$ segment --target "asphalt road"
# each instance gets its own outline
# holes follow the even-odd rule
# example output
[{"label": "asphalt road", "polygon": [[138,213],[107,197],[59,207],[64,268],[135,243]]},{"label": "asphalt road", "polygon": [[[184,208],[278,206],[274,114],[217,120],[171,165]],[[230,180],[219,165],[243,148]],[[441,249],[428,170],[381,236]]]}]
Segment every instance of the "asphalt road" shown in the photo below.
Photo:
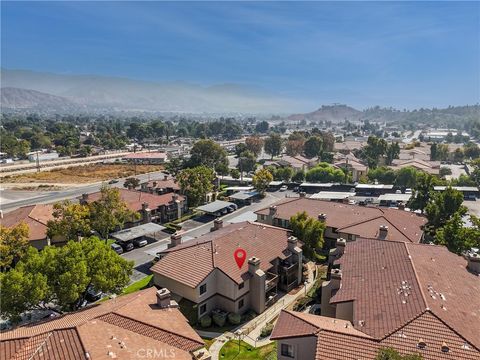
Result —
[{"label": "asphalt road", "polygon": [[[134,272],[131,278],[132,282],[140,279],[150,273],[151,262],[155,256],[157,252],[165,250],[170,242],[169,235],[165,233],[165,236],[160,236],[160,240],[147,245],[141,248],[137,248],[121,255],[126,259],[134,261]],[[275,202],[285,197],[286,194],[293,194],[293,192],[275,192],[268,192],[265,198],[253,203],[252,205],[243,207],[220,218],[224,221],[224,226],[231,222],[236,222],[245,216],[249,217],[256,210],[266,207]],[[182,233],[182,241],[185,242],[191,241],[196,238],[209,232],[215,218],[211,217],[208,222],[200,222],[188,220],[189,224],[185,224],[185,227],[189,229],[192,224],[193,228]]]},{"label": "asphalt road", "polygon": [[[0,210],[7,212],[22,206],[37,204],[52,203],[67,199],[73,199],[80,196],[84,193],[98,192],[103,183],[103,181],[83,186],[76,187],[66,190],[42,192],[16,191],[18,190],[2,189],[0,191]],[[151,178],[160,178],[163,176],[162,172],[154,172],[137,176],[141,181],[145,181]],[[111,185],[117,187],[123,187],[124,178],[121,178],[118,183]]]}]

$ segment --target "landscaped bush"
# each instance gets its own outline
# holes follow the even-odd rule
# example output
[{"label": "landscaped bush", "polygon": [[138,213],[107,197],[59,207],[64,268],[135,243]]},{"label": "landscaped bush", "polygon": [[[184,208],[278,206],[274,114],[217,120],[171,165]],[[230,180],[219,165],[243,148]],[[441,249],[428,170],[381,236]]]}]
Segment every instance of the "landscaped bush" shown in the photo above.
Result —
[{"label": "landscaped bush", "polygon": [[266,324],[261,330],[261,337],[266,337],[270,335],[273,330],[274,326],[273,324]]},{"label": "landscaped bush", "polygon": [[211,326],[212,324],[212,319],[209,315],[205,315],[199,320],[201,327],[206,328]]},{"label": "landscaped bush", "polygon": [[257,315],[253,310],[249,310],[248,312],[242,315],[242,321],[246,322],[247,321],[253,320]]},{"label": "landscaped bush", "polygon": [[241,323],[241,316],[238,314],[233,313],[229,313],[228,316],[228,322],[233,325],[237,325]]},{"label": "landscaped bush", "polygon": [[227,317],[227,313],[225,312],[221,312],[217,311],[219,312],[212,312],[212,315],[213,321],[218,327],[222,327],[225,325]]}]

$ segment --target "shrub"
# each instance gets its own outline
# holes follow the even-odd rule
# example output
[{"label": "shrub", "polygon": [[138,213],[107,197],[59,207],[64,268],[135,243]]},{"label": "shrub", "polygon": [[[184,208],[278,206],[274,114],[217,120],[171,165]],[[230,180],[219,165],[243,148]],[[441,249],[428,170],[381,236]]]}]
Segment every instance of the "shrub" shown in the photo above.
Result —
[{"label": "shrub", "polygon": [[253,320],[257,315],[253,310],[249,310],[248,312],[242,315],[242,321],[246,322],[247,321]]},{"label": "shrub", "polygon": [[200,324],[201,327],[205,328],[210,327],[212,323],[212,319],[209,315],[205,315],[199,320]]},{"label": "shrub", "polygon": [[226,322],[227,315],[226,313],[216,312],[212,314],[213,321],[218,327],[222,327],[224,326]]},{"label": "shrub", "polygon": [[274,326],[273,324],[266,324],[261,330],[261,337],[266,337],[270,335],[273,330]]},{"label": "shrub", "polygon": [[228,316],[228,322],[233,325],[237,325],[241,323],[241,316],[238,314],[233,313],[229,313]]}]

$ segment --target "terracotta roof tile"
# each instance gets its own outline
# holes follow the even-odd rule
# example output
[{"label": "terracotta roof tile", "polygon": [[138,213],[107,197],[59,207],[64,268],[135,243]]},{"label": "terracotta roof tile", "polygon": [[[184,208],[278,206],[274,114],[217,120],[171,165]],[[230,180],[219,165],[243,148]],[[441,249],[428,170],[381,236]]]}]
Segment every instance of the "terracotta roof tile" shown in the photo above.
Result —
[{"label": "terracotta roof tile", "polygon": [[[421,228],[427,221],[425,217],[418,215],[414,213],[395,209],[371,207],[365,207],[307,198],[284,199],[274,204],[277,208],[276,217],[287,220],[299,212],[306,211],[309,216],[316,218],[319,214],[324,213],[327,215],[326,225],[330,227],[336,228],[344,232],[349,233],[356,234],[363,237],[370,237],[377,232],[380,224],[389,226],[389,230],[393,232],[397,241],[401,241],[418,243],[421,239],[423,234]],[[255,212],[258,214],[268,215],[269,208],[265,208]]]},{"label": "terracotta roof tile", "polygon": [[310,336],[315,334],[319,328],[303,320],[298,317],[298,313],[291,312],[286,310],[282,310],[277,321],[270,337],[273,340],[289,337]]},{"label": "terracotta roof tile", "polygon": [[248,258],[255,256],[261,260],[260,269],[265,271],[271,268],[271,262],[277,258],[283,259],[290,253],[287,249],[287,241],[289,234],[287,230],[256,223],[243,222],[236,224],[232,224],[214,232],[202,236],[197,240],[193,240],[166,251],[165,256],[152,267],[152,271],[178,281],[190,287],[195,287],[216,268],[223,272],[237,283],[241,283],[248,274],[248,261],[244,263],[240,270],[236,264],[232,255],[239,246],[245,250]]},{"label": "terracotta roof tile", "polygon": [[137,349],[153,346],[166,349],[173,349],[177,354],[179,359],[191,359],[189,352],[203,347],[203,341],[193,330],[178,309],[167,308],[162,310],[156,306],[156,288],[153,287],[136,293],[119,297],[113,300],[72,313],[41,323],[21,327],[0,334],[2,354],[11,355],[15,350],[15,355],[1,359],[37,359],[31,356],[36,352],[42,352],[42,359],[84,359],[86,351],[90,354],[92,359],[111,359],[106,347],[116,345],[117,359],[131,359],[131,353],[115,343],[116,336]]},{"label": "terracotta roof tile", "polygon": [[[119,188],[120,196],[123,201],[125,201],[129,209],[133,211],[141,211],[143,203],[148,203],[149,209],[155,209],[163,205],[167,205],[171,202],[174,195],[178,196],[178,200],[182,201],[185,199],[183,196],[170,193],[160,195],[147,193],[139,191]],[[101,198],[101,192],[90,193],[88,197],[87,202],[93,202]]]},{"label": "terracotta roof tile", "polygon": [[13,227],[23,221],[29,228],[29,240],[41,240],[46,238],[47,229],[46,225],[49,220],[53,219],[53,204],[38,204],[36,205],[25,206],[4,214],[3,219],[0,220],[0,224],[6,227]]}]

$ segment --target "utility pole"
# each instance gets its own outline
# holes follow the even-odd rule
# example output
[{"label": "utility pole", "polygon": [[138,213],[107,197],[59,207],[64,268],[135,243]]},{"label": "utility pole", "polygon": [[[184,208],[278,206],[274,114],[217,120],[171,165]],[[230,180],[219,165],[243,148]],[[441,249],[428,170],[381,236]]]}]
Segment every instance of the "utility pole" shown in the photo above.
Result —
[{"label": "utility pole", "polygon": [[37,172],[40,172],[39,155],[39,151],[36,151],[36,158]]}]

